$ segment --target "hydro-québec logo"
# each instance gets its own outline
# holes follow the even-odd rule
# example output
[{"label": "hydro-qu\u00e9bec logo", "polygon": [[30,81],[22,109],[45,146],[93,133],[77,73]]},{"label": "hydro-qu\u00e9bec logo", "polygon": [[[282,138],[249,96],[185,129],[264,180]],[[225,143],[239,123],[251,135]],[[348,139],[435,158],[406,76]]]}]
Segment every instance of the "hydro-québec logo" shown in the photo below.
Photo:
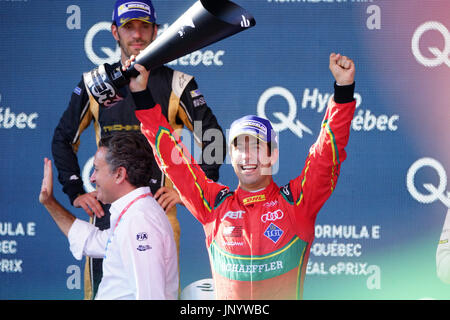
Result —
[{"label": "hydro-qu\u00e9bec logo", "polygon": [[[36,129],[37,125],[36,121],[39,116],[37,112],[32,112],[34,113],[27,114],[23,112],[18,112],[13,110],[9,107],[2,107],[0,104],[0,129]],[[1,101],[1,94],[0,96],[0,103]]]},{"label": "hydro-qu\u00e9bec logo", "polygon": [[0,129],[11,129],[15,128],[20,129],[36,129],[37,125],[36,120],[38,117],[38,113],[35,112],[30,114],[27,114],[23,112],[17,113],[13,112],[10,108],[4,108],[0,107]]}]

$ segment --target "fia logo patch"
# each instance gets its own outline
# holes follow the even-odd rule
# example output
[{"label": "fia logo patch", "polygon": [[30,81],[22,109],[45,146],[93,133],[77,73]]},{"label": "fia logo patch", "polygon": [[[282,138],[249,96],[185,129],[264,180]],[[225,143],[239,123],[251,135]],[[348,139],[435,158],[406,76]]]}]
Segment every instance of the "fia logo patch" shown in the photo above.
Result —
[{"label": "fia logo patch", "polygon": [[272,222],[266,230],[265,229],[264,235],[268,238],[275,243],[279,240],[283,233],[283,230],[282,230],[277,226],[273,223]]},{"label": "fia logo patch", "polygon": [[148,239],[148,234],[145,232],[140,232],[142,233],[138,233],[136,236],[136,240],[140,241],[144,241]]}]

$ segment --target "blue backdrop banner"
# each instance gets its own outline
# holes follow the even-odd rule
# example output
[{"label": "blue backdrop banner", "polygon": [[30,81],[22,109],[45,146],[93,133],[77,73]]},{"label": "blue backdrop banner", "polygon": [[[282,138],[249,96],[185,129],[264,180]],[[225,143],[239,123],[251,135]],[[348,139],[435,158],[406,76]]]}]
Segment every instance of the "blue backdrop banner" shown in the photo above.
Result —
[{"label": "blue backdrop banner", "polygon": [[[450,288],[437,277],[435,255],[444,220],[450,205],[450,192],[447,183],[450,172],[450,89],[450,2],[446,0],[408,1],[365,0],[240,0],[235,2],[255,16],[256,27],[168,63],[170,67],[195,76],[203,95],[224,129],[228,129],[232,121],[246,114],[256,114],[270,119],[280,136],[280,162],[274,181],[282,186],[301,172],[309,148],[317,137],[328,100],[333,93],[333,78],[327,66],[330,52],[339,52],[352,58],[356,64],[356,93],[357,107],[352,124],[347,159],[342,165],[340,178],[334,193],[319,213],[304,288],[304,299],[448,299]],[[43,157],[50,157],[53,132],[82,74],[101,64],[119,61],[120,51],[110,32],[113,1],[57,0],[0,0],[0,66],[3,75],[0,79],[0,205],[0,299],[83,299],[83,277],[84,261],[75,260],[69,250],[68,242],[38,200],[43,171]],[[212,277],[202,226],[180,205],[178,214],[181,225],[180,282],[183,289],[195,281]],[[190,0],[154,1],[161,33],[196,1]],[[94,129],[90,128],[83,133],[78,155],[86,189],[93,190],[88,178],[92,168],[92,157],[96,151]],[[237,187],[237,179],[228,160],[220,169],[220,182],[233,188]],[[79,218],[88,219],[84,211],[71,206],[55,176],[55,196]]]}]

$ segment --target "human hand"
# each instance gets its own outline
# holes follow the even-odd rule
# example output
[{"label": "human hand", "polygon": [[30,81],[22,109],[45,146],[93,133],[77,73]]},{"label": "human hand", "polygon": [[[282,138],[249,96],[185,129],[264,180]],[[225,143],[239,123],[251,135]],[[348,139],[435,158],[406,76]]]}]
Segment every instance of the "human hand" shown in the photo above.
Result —
[{"label": "human hand", "polygon": [[44,174],[42,182],[41,189],[39,196],[39,200],[41,204],[46,205],[55,200],[53,194],[53,181],[52,162],[49,158],[44,158]]},{"label": "human hand", "polygon": [[[146,90],[148,81],[148,78],[150,73],[146,68],[139,64],[135,64],[134,67],[139,73],[138,77],[134,77],[130,78],[130,82],[129,87],[132,93],[133,92],[137,92]],[[125,71],[131,64],[135,59],[137,57],[133,55],[126,61],[124,66],[122,66],[122,70]]]},{"label": "human hand", "polygon": [[95,213],[96,217],[100,218],[104,216],[104,212],[100,203],[96,198],[97,194],[97,190],[92,192],[83,194],[79,196],[73,201],[73,205],[78,208],[82,208],[89,216],[93,217]]},{"label": "human hand", "polygon": [[329,67],[338,85],[349,85],[353,84],[354,80],[355,72],[355,65],[352,59],[349,58],[338,53],[331,53],[330,58]]},{"label": "human hand", "polygon": [[183,204],[177,191],[171,188],[163,187],[162,187],[155,193],[154,197],[164,210],[167,212],[177,204]]}]

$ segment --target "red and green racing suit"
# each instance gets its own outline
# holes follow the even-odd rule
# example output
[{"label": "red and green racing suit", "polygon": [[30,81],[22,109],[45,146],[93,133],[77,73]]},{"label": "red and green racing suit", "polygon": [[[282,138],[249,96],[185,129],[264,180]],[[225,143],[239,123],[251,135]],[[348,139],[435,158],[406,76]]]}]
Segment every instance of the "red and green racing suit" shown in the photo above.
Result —
[{"label": "red and green racing suit", "polygon": [[[158,105],[136,110],[136,115],[141,123],[141,129],[152,146],[158,164],[176,186],[186,207],[204,227],[217,299],[302,299],[303,284],[310,248],[314,238],[314,226],[317,213],[334,190],[339,175],[341,162],[346,158],[345,148],[349,138],[350,126],[355,108],[353,97],[354,83],[351,90],[351,98],[339,103],[331,100],[326,111],[318,139],[311,147],[301,174],[282,187],[277,186],[273,181],[265,188],[258,192],[248,192],[238,187],[235,191],[208,178],[191,156],[167,122]],[[149,107],[149,93],[141,92],[134,95],[137,105]],[[335,85],[335,100],[340,89]]]}]

